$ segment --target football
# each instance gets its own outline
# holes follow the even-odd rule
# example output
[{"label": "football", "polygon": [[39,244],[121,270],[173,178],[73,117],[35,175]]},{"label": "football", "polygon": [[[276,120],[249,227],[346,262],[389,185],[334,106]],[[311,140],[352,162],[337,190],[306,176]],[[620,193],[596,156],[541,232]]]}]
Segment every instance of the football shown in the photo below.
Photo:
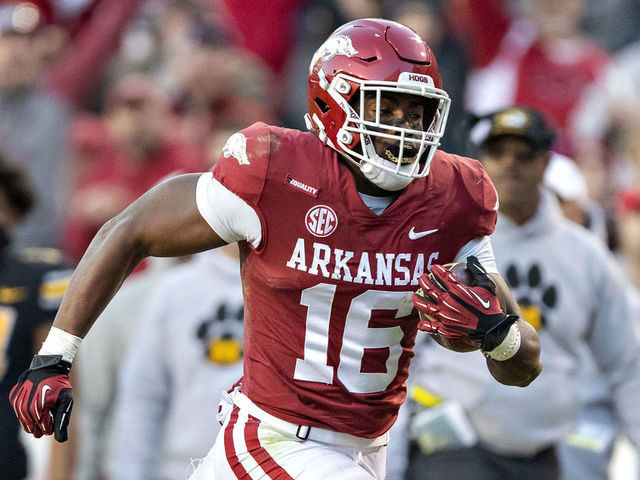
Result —
[{"label": "football", "polygon": [[466,285],[470,285],[472,281],[471,275],[470,274],[466,267],[466,262],[458,262],[456,263],[451,263],[443,265],[443,267],[452,272],[460,281],[462,283]]},{"label": "football", "polygon": [[[442,346],[450,350],[458,352],[469,352],[479,350],[481,345],[481,340],[464,337],[456,339],[447,338],[437,333],[429,333],[432,339]],[[466,267],[466,262],[460,262],[442,265],[449,270],[465,285],[470,285],[472,280],[471,276]],[[419,312],[419,316],[423,316],[423,312]]]}]

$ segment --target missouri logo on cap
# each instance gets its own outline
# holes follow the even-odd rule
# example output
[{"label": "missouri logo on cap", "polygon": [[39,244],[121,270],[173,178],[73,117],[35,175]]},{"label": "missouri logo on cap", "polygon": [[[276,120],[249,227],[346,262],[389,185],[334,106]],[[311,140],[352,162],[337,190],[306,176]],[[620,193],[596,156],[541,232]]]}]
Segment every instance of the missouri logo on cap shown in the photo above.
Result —
[{"label": "missouri logo on cap", "polygon": [[521,135],[531,123],[531,119],[527,111],[519,109],[513,109],[496,113],[493,119],[493,125],[490,134],[493,135],[514,134]]},{"label": "missouri logo on cap", "polygon": [[473,145],[480,146],[492,138],[509,135],[521,137],[531,143],[535,148],[543,150],[549,149],[555,141],[556,135],[555,130],[543,113],[530,107],[518,106],[512,106],[482,116],[471,115],[468,124],[468,135]]}]

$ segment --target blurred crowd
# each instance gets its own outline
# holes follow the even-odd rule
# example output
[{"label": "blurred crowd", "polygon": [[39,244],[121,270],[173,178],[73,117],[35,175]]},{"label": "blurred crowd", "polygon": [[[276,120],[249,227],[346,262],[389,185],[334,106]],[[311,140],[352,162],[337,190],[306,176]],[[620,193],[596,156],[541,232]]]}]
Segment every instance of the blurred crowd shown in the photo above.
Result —
[{"label": "blurred crowd", "polygon": [[[8,0],[0,0],[0,156],[24,172],[35,193],[34,209],[12,233],[13,248],[42,247],[59,249],[70,262],[78,262],[99,227],[154,185],[174,174],[210,170],[229,135],[258,121],[305,130],[307,67],[314,51],[336,27],[354,18],[381,17],[397,20],[418,32],[435,52],[446,91],[453,100],[442,149],[451,153],[476,155],[465,131],[471,113],[480,116],[513,104],[532,106],[545,113],[559,133],[555,151],[567,157],[568,165],[554,177],[555,192],[580,223],[597,231],[635,286],[640,286],[640,28],[640,0]],[[141,265],[114,301],[120,323],[112,331],[114,349],[96,346],[79,369],[86,382],[102,382],[100,405],[82,396],[83,384],[79,384],[80,435],[78,461],[57,478],[68,478],[73,468],[78,478],[145,478],[121,473],[133,470],[135,445],[109,444],[108,431],[130,427],[125,417],[113,420],[119,400],[116,386],[120,380],[125,397],[138,382],[132,373],[146,359],[127,355],[129,342],[143,342],[135,333],[138,323],[159,316],[148,313],[184,284],[165,275],[188,275],[181,260]],[[231,368],[241,359],[232,340],[241,337],[236,328],[221,328],[238,316],[239,280],[235,279],[237,290],[194,315],[193,346],[200,358]],[[213,436],[191,445],[197,457],[212,442]],[[159,408],[171,403],[170,395],[152,392]],[[123,357],[132,370],[120,379],[118,371]],[[164,372],[168,389],[179,372]],[[152,451],[137,456],[141,462],[153,463]],[[148,426],[141,438],[162,435]],[[162,351],[160,340],[147,351],[157,354]],[[213,271],[227,279],[226,264]],[[82,348],[89,352],[92,342],[90,334]],[[165,433],[180,428],[180,424],[166,426]]]},{"label": "blurred crowd", "polygon": [[37,207],[15,234],[17,245],[61,248],[71,259],[77,261],[100,225],[153,185],[173,173],[208,169],[229,134],[258,121],[304,129],[307,66],[314,49],[336,26],[357,17],[387,17],[403,22],[418,32],[435,51],[446,89],[454,100],[442,149],[455,153],[471,154],[462,134],[464,111],[483,114],[511,104],[533,105],[549,116],[561,132],[555,150],[572,158],[586,179],[589,198],[605,209],[609,247],[623,255],[634,281],[640,281],[640,253],[635,241],[640,200],[638,172],[640,114],[639,5],[635,0],[434,0],[412,1],[356,0],[245,2],[233,0],[34,0],[26,2],[0,1],[0,149],[3,154],[26,170],[38,193]]}]

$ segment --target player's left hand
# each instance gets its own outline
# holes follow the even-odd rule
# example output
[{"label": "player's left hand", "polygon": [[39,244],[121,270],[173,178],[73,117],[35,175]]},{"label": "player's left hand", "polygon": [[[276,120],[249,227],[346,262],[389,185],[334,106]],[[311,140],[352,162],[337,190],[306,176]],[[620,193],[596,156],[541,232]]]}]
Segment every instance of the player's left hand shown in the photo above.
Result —
[{"label": "player's left hand", "polygon": [[511,325],[517,320],[517,316],[505,314],[496,295],[496,286],[475,256],[469,256],[467,260],[467,268],[472,278],[471,285],[465,285],[450,271],[440,265],[434,265],[429,273],[421,276],[419,282],[421,289],[412,296],[413,305],[422,313],[418,328],[431,333],[436,332],[450,339],[472,338],[480,340],[482,351],[491,351],[503,341]]},{"label": "player's left hand", "polygon": [[9,395],[10,402],[14,409],[20,423],[26,432],[31,434],[36,438],[54,433],[56,441],[63,442],[68,439],[67,428],[73,403],[69,379],[70,363],[61,359],[61,355],[35,355],[29,369],[22,373]]}]

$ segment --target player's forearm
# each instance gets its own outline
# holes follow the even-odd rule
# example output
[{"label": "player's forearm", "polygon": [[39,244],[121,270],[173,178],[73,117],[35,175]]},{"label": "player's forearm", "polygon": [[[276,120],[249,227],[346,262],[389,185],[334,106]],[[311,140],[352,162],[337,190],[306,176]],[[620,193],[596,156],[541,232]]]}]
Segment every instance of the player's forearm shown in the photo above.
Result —
[{"label": "player's forearm", "polygon": [[93,240],[75,271],[53,325],[78,337],[84,337],[97,318],[117,291],[127,276],[145,255],[144,248],[131,233],[131,227],[125,215],[121,214],[105,224]]},{"label": "player's forearm", "polygon": [[502,384],[516,386],[525,386],[529,384],[538,376],[542,369],[542,364],[540,358],[540,342],[536,330],[526,321],[519,306],[502,277],[497,274],[489,274],[496,285],[498,298],[503,309],[506,313],[517,315],[519,319],[517,323],[520,336],[520,345],[516,353],[506,360],[502,361],[487,358],[487,365],[490,372],[495,379]]},{"label": "player's forearm", "polygon": [[539,338],[534,328],[524,320],[518,320],[518,325],[521,337],[520,346],[516,354],[507,360],[503,361],[498,361],[487,357],[487,367],[494,378],[499,382],[506,385],[519,386],[523,387],[528,385],[538,376],[542,369],[542,364],[540,360],[540,347]]}]

